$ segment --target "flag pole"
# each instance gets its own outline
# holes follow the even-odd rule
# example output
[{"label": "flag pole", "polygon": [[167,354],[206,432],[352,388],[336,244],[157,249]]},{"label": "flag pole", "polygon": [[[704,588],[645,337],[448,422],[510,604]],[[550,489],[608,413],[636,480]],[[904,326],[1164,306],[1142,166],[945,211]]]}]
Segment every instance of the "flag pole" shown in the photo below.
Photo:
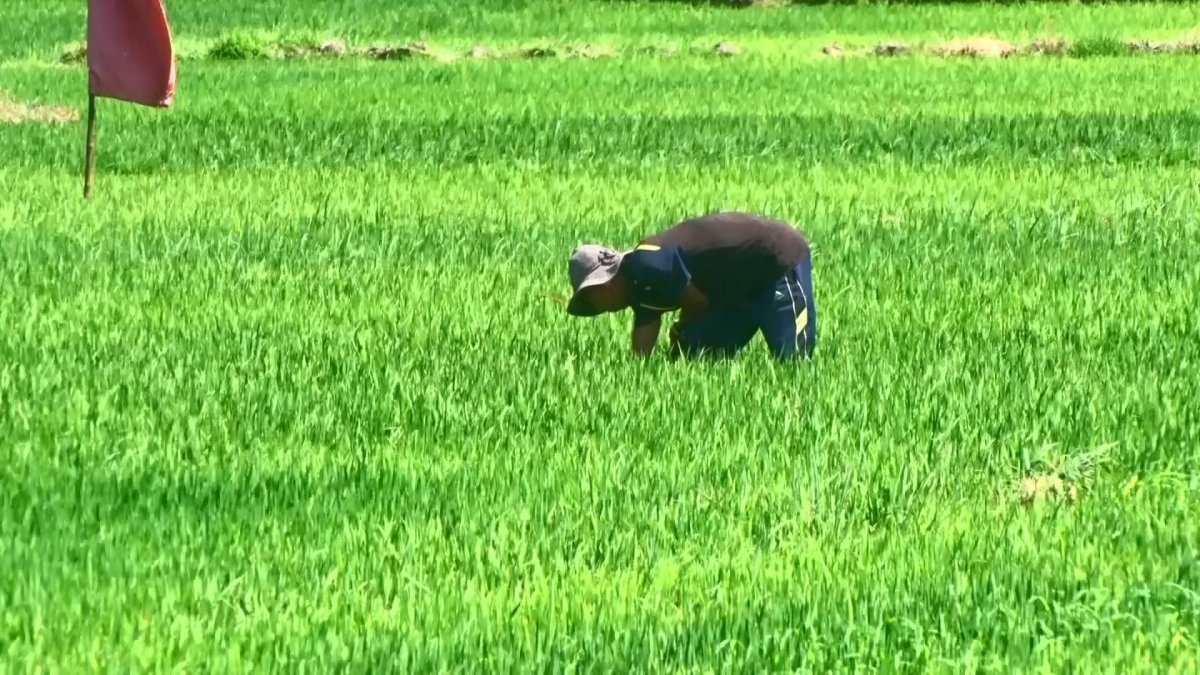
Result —
[{"label": "flag pole", "polygon": [[96,98],[94,94],[89,93],[86,150],[85,167],[84,198],[89,199],[91,195],[94,173],[95,147]]}]

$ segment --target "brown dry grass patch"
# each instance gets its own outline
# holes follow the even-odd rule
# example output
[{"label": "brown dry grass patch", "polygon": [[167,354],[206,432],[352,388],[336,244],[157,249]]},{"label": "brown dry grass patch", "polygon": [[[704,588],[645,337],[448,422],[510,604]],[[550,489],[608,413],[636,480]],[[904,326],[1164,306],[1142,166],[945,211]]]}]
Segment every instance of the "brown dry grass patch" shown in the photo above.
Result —
[{"label": "brown dry grass patch", "polygon": [[320,47],[320,53],[325,56],[341,57],[348,53],[348,49],[344,41],[338,40],[330,40],[323,43]]},{"label": "brown dry grass patch", "polygon": [[21,124],[30,123],[65,124],[79,121],[80,115],[78,111],[69,107],[50,106],[20,102],[5,94],[0,91],[0,124]]},{"label": "brown dry grass patch", "polygon": [[430,57],[434,56],[426,42],[419,41],[405,45],[378,45],[367,48],[364,52],[366,56],[379,60],[398,60],[419,57]]},{"label": "brown dry grass patch", "polygon": [[942,45],[937,46],[932,49],[933,53],[940,56],[957,57],[990,58],[1003,58],[1019,53],[1018,47],[1010,43],[995,38],[984,36],[953,40]]},{"label": "brown dry grass patch", "polygon": [[1026,47],[1024,51],[1031,54],[1055,56],[1067,54],[1071,48],[1070,42],[1063,38],[1051,37],[1043,37],[1036,40]]},{"label": "brown dry grass patch", "polygon": [[60,56],[60,62],[64,64],[72,64],[81,63],[85,61],[87,57],[87,45],[73,44],[67,47]]},{"label": "brown dry grass patch", "polygon": [[524,58],[531,59],[551,58],[559,55],[560,49],[552,45],[543,44],[541,45],[535,45],[524,48],[519,51],[519,55]]},{"label": "brown dry grass patch", "polygon": [[1028,505],[1053,501],[1075,503],[1079,497],[1078,487],[1075,483],[1056,473],[1030,475],[1022,478],[1018,483],[1016,490],[1016,495],[1021,504]]},{"label": "brown dry grass patch", "polygon": [[714,46],[713,53],[719,56],[734,56],[742,54],[742,48],[736,44],[727,41],[723,41]]},{"label": "brown dry grass patch", "polygon": [[872,51],[874,55],[879,56],[892,57],[906,55],[911,53],[912,49],[908,44],[900,42],[884,42],[876,46]]},{"label": "brown dry grass patch", "polygon": [[646,56],[670,57],[674,57],[680,54],[679,48],[672,46],[644,46],[637,49],[635,53]]},{"label": "brown dry grass patch", "polygon": [[568,56],[572,58],[594,59],[611,58],[618,56],[618,51],[609,46],[601,45],[584,45],[584,46],[572,49],[568,52]]},{"label": "brown dry grass patch", "polygon": [[1128,41],[1124,44],[1130,51],[1138,53],[1165,54],[1200,54],[1200,42],[1186,39],[1173,41],[1156,41],[1140,40]]},{"label": "brown dry grass patch", "polygon": [[320,54],[318,49],[302,45],[284,45],[286,46],[276,47],[271,50],[271,55],[273,58],[286,59],[304,59],[316,56]]}]

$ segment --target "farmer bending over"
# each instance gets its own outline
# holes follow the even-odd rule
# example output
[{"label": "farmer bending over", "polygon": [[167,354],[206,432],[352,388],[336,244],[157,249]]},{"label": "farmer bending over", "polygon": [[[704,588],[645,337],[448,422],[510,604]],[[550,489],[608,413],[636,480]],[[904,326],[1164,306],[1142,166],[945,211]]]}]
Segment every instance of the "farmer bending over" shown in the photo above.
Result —
[{"label": "farmer bending over", "polygon": [[731,356],[746,346],[759,330],[776,358],[811,357],[817,338],[817,318],[812,287],[810,246],[802,234],[787,223],[747,213],[721,212],[685,220],[662,232],[643,239],[632,251],[620,252],[602,246],[587,245],[576,248],[569,261],[569,273],[574,292],[566,311],[581,318],[633,307],[632,349],[639,355],[650,355],[659,337],[662,314],[681,309],[680,318],[670,328],[671,356]]}]

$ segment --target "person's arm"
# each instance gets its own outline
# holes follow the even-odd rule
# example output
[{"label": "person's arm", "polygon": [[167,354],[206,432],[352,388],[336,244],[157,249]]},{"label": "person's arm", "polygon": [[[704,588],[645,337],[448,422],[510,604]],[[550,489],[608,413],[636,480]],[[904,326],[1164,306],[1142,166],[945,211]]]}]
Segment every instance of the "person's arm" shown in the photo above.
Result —
[{"label": "person's arm", "polygon": [[632,350],[637,356],[647,357],[652,354],[657,342],[661,328],[661,315],[656,315],[652,317],[639,319],[635,316],[631,339]]},{"label": "person's arm", "polygon": [[642,244],[626,256],[623,266],[627,265],[634,309],[634,322],[630,345],[634,353],[644,357],[653,353],[661,330],[662,313],[681,308],[684,297],[690,297],[689,304],[695,311],[697,290],[689,296],[686,289],[690,287],[690,275],[677,247],[662,249],[657,246]]}]

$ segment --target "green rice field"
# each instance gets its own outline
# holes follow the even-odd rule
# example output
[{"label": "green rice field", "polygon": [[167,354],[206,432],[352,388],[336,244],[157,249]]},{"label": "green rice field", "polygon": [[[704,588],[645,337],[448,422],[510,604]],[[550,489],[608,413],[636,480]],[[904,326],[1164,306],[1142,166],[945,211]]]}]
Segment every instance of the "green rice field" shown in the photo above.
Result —
[{"label": "green rice field", "polygon": [[[0,673],[55,672],[1197,672],[1200,652],[1200,53],[1130,52],[1125,41],[1200,39],[1200,4],[838,4],[736,9],[673,2],[432,0],[260,3],[174,1],[167,4],[180,58],[177,103],[165,111],[100,99],[96,194],[82,199],[84,123],[0,122]],[[774,363],[760,337],[735,360],[713,363],[638,359],[629,352],[629,313],[579,320],[565,314],[568,254],[581,242],[623,247],[691,215],[733,208],[790,220],[811,240],[821,337],[813,362]],[[60,57],[84,39],[85,2],[10,0],[0,4],[0,94],[23,104],[86,110],[87,66]],[[421,41],[456,58],[272,58],[267,46],[287,41],[365,46]],[[1019,45],[1054,36],[1078,46],[1065,53],[964,59],[930,55],[924,48],[982,34]],[[821,54],[827,44],[862,50],[892,40],[914,48],[901,57]],[[581,45],[603,46],[603,58],[570,57]],[[517,56],[465,58],[473,45]],[[551,48],[547,58],[523,58],[530,45]]]}]

